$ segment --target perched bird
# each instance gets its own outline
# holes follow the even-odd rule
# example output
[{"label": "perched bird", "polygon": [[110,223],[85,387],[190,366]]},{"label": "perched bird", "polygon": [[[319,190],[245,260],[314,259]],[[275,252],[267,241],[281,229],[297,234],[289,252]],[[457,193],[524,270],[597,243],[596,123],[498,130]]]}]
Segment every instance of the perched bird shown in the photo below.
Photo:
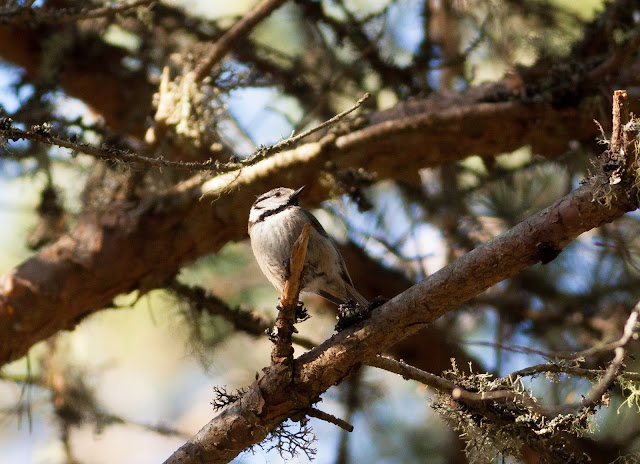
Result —
[{"label": "perched bird", "polygon": [[302,294],[316,294],[338,305],[345,303],[352,299],[365,309],[368,305],[367,300],[355,290],[342,257],[323,227],[311,213],[299,206],[298,198],[305,187],[295,190],[280,187],[269,191],[258,197],[251,208],[248,226],[252,250],[263,273],[278,290],[282,291],[289,272],[289,260],[293,245],[301,233],[303,227],[307,222],[311,225],[305,263],[305,271],[302,281]]}]

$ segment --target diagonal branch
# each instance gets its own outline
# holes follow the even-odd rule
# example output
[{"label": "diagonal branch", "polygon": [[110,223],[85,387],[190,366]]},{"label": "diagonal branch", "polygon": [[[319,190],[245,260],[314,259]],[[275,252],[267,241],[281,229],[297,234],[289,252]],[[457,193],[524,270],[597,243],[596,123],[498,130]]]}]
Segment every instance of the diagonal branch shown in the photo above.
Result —
[{"label": "diagonal branch", "polygon": [[275,10],[285,3],[287,0],[263,0],[260,4],[249,13],[245,15],[212,46],[204,58],[193,71],[193,81],[198,82],[205,78],[211,71],[216,64],[226,56],[239,41],[247,36],[253,28],[271,14]]},{"label": "diagonal branch", "polygon": [[[396,178],[412,179],[417,168],[433,166],[447,160],[460,159],[470,152],[480,154],[497,153],[509,146],[518,146],[537,136],[542,123],[534,114],[538,114],[538,107],[515,102],[493,104],[485,103],[403,117],[395,121],[386,121],[340,137],[331,136],[276,155],[239,171],[220,175],[201,185],[198,178],[180,185],[171,191],[147,196],[134,208],[125,200],[111,204],[108,210],[86,212],[74,230],[0,278],[0,364],[19,358],[35,343],[62,329],[72,329],[81,318],[106,306],[119,294],[137,289],[143,292],[161,286],[185,264],[205,254],[217,251],[228,241],[245,237],[248,211],[256,196],[271,188],[284,185],[294,176],[298,183],[310,185],[308,202],[317,204],[328,196],[330,186],[317,182],[318,176],[331,161],[341,168],[356,166],[379,173],[377,179]],[[624,190],[606,186],[618,194],[610,209],[592,204],[599,219],[589,229],[612,219],[635,206]],[[532,254],[544,250],[548,241],[543,235],[533,246]],[[572,111],[552,112],[548,117],[562,126],[553,116],[571,119]],[[463,133],[475,124],[482,131],[478,139]],[[440,144],[452,138],[451,145],[452,151],[440,151]],[[499,127],[504,135],[498,144],[491,136]],[[442,122],[449,124],[450,133],[442,135]],[[574,222],[582,219],[570,214],[569,219]],[[504,130],[519,124],[518,131]],[[212,200],[199,201],[203,194]],[[567,224],[555,224],[560,231]]]},{"label": "diagonal branch", "polygon": [[322,130],[338,122],[357,109],[369,98],[371,94],[367,93],[353,105],[353,106],[318,125],[301,133],[281,141],[269,147],[262,147],[253,154],[242,161],[223,163],[211,159],[201,162],[174,161],[161,158],[155,158],[141,155],[105,145],[99,147],[76,141],[70,138],[65,138],[51,134],[49,130],[43,126],[34,126],[26,131],[14,126],[11,118],[0,117],[0,140],[4,139],[13,141],[28,140],[48,145],[70,149],[74,153],[83,153],[99,159],[120,161],[127,163],[134,163],[159,168],[170,168],[191,171],[213,171],[220,173],[238,171],[245,167],[253,165],[294,145],[302,139]]},{"label": "diagonal branch", "polygon": [[259,442],[283,420],[309,407],[327,389],[343,380],[364,361],[373,357],[404,338],[414,333],[489,287],[540,261],[551,252],[558,253],[572,240],[582,233],[614,219],[636,207],[635,199],[630,199],[626,191],[617,185],[611,187],[614,200],[608,205],[593,200],[600,197],[603,186],[599,179],[592,180],[539,213],[525,220],[505,233],[470,252],[375,310],[369,319],[332,337],[321,345],[299,357],[294,364],[296,375],[292,384],[284,382],[280,371],[271,368],[249,388],[243,398],[214,419],[169,458],[165,463],[227,462],[248,446]]}]

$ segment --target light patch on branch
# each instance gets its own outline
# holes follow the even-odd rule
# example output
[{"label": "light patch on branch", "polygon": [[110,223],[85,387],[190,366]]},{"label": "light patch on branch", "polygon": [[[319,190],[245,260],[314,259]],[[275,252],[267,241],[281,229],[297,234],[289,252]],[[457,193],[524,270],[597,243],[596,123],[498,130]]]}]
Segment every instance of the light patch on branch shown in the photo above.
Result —
[{"label": "light patch on branch", "polygon": [[289,277],[286,281],[280,298],[280,302],[278,306],[279,311],[276,319],[274,332],[272,338],[274,345],[271,356],[272,364],[286,363],[290,366],[293,361],[293,357],[292,336],[295,331],[296,313],[298,306],[298,300],[302,284],[307,247],[309,239],[310,224],[306,223],[303,227],[301,234],[293,245],[290,259],[289,270]]}]

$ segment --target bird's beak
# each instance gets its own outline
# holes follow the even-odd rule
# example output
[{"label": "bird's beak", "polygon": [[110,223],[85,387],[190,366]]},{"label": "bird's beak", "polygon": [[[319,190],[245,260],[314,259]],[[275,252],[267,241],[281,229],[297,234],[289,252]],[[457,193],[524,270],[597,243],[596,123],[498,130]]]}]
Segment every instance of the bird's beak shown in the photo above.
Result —
[{"label": "bird's beak", "polygon": [[302,193],[306,186],[303,186],[301,187],[293,193],[292,197],[294,198],[298,198],[301,193]]}]

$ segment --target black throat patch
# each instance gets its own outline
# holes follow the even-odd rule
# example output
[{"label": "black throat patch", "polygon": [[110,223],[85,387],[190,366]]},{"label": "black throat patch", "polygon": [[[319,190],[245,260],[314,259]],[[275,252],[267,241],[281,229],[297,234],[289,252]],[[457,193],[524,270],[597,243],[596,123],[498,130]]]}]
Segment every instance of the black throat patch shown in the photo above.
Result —
[{"label": "black throat patch", "polygon": [[[264,211],[256,220],[251,222],[251,226],[252,225],[262,222],[268,217],[279,213],[292,206],[299,206],[298,197],[291,197],[287,202],[281,205],[274,209]],[[263,209],[259,206],[254,206],[254,209]]]}]

